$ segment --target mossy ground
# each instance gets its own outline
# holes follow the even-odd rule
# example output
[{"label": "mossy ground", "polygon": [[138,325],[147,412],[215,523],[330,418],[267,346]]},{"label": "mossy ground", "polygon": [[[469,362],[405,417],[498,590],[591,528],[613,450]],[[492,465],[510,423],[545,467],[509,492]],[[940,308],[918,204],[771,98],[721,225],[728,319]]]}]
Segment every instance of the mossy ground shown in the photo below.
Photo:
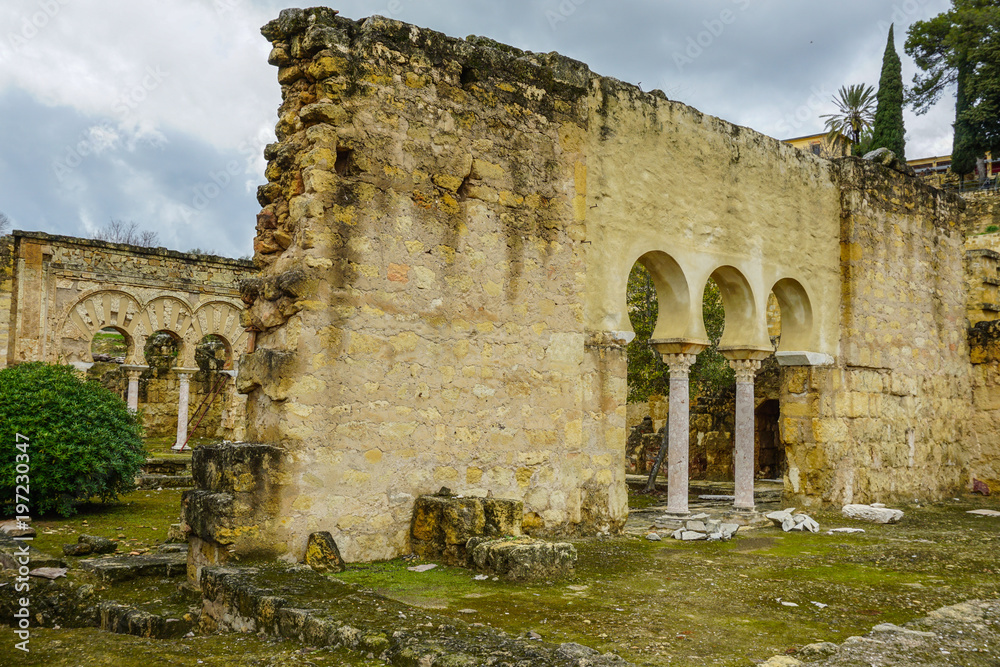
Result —
[{"label": "mossy ground", "polygon": [[442,566],[420,574],[406,569],[415,562],[406,560],[354,565],[337,577],[369,587],[392,598],[468,621],[489,624],[515,634],[533,630],[552,642],[576,641],[604,651],[613,651],[636,663],[656,665],[748,665],[813,641],[841,641],[883,622],[904,623],[937,608],[969,599],[1000,597],[995,551],[1000,547],[1000,519],[966,514],[967,509],[1000,506],[995,500],[975,497],[907,508],[902,524],[882,526],[846,520],[837,512],[812,512],[824,529],[844,526],[865,528],[864,535],[783,533],[773,527],[748,531],[729,542],[652,542],[639,537],[576,541],[580,559],[573,579],[529,585],[474,580],[470,571]]},{"label": "mossy ground", "polygon": [[[648,665],[746,665],[813,641],[841,641],[883,622],[904,623],[937,608],[972,598],[1000,598],[1000,579],[995,555],[1000,545],[1000,519],[966,514],[976,508],[1000,509],[997,499],[974,496],[917,506],[900,506],[907,513],[901,524],[881,526],[846,520],[837,512],[810,513],[826,529],[843,526],[864,527],[864,534],[784,533],[771,527],[742,532],[727,543],[651,541],[636,536],[575,541],[580,556],[574,577],[565,580],[522,585],[473,578],[475,572],[443,565],[422,574],[407,570],[419,561],[407,559],[352,565],[337,578],[370,588],[399,601],[469,622],[488,624],[514,634],[534,631],[550,642],[576,641]],[[108,635],[95,630],[38,630],[34,665],[126,664],[133,655],[157,656],[158,664],[225,664],[242,665],[297,664],[374,664],[349,654],[312,653],[307,657],[295,654],[297,647],[238,636],[176,640],[148,640]],[[119,539],[121,552],[148,549],[165,539],[167,526],[178,519],[180,490],[132,492],[119,504],[85,506],[71,519],[38,520],[35,546],[56,555],[81,532]],[[173,582],[135,592],[117,584],[114,598],[163,599],[164,604],[187,604],[173,594]]]},{"label": "mossy ground", "polygon": [[63,518],[57,516],[43,517],[32,522],[38,534],[33,541],[33,546],[54,556],[61,557],[63,545],[75,543],[79,534],[91,534],[119,541],[118,553],[138,552],[143,553],[166,540],[169,524],[179,522],[181,490],[177,489],[158,490],[139,490],[123,496],[115,503],[88,502],[78,507],[78,513],[71,517]]},{"label": "mossy ground", "polygon": [[225,666],[230,667],[329,667],[349,666],[366,667],[385,664],[346,650],[318,649],[287,641],[273,641],[246,634],[234,634],[189,638],[168,641],[105,633],[91,629],[57,630],[43,628],[32,630],[29,654],[13,655],[10,650],[20,654],[8,641],[0,647],[0,664],[12,664],[36,667],[146,667],[150,665],[169,667]]}]

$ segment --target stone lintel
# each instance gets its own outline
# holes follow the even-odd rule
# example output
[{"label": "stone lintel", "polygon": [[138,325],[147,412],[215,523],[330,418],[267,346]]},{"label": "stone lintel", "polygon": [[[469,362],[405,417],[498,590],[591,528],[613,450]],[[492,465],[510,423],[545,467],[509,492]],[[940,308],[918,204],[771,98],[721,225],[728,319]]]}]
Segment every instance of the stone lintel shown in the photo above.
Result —
[{"label": "stone lintel", "polygon": [[831,366],[834,362],[834,358],[830,355],[824,353],[804,351],[777,351],[775,355],[780,366]]}]

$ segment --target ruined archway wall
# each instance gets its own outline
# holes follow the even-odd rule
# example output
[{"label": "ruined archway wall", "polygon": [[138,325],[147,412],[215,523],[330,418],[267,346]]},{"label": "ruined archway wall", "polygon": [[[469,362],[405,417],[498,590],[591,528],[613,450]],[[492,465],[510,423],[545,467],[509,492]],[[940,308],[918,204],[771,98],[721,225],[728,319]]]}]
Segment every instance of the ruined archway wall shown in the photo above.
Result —
[{"label": "ruined archway wall", "polygon": [[837,365],[828,368],[788,369],[782,391],[782,438],[789,456],[786,489],[802,504],[890,501],[896,499],[939,498],[969,485],[970,453],[975,441],[969,347],[967,343],[961,200],[888,168],[849,157],[836,163],[841,199],[842,332]]},{"label": "ruined archway wall", "polygon": [[[41,361],[89,366],[92,361],[91,344],[95,332],[109,325],[125,333],[131,345],[126,363],[144,365],[143,348],[147,337],[156,330],[167,330],[184,339],[189,356],[178,364],[192,367],[196,332],[225,334],[228,340],[245,345],[245,334],[238,320],[243,307],[236,284],[242,278],[256,274],[255,268],[245,261],[176,252],[160,248],[137,247],[87,239],[18,231],[14,233],[12,299],[9,315],[10,344],[6,354],[10,362]],[[140,406],[148,435],[164,435],[176,432],[178,384],[175,376],[156,379],[144,378],[140,384]],[[207,383],[194,382],[191,391],[192,412],[208,392]]]},{"label": "ruined archway wall", "polygon": [[653,249],[668,253],[683,269],[690,291],[690,312],[673,314],[688,321],[688,339],[704,338],[701,322],[702,290],[711,273],[724,266],[734,267],[748,282],[755,303],[756,323],[725,335],[749,347],[768,346],[765,317],[767,298],[775,281],[791,277],[802,284],[812,305],[815,320],[805,350],[835,356],[839,339],[839,195],[830,163],[756,132],[704,114],[688,106],[609,78],[595,78],[591,85],[586,153],[586,193],[579,212],[585,217],[588,237],[587,258],[586,327],[593,331],[630,331],[624,296],[628,274],[636,258]]}]

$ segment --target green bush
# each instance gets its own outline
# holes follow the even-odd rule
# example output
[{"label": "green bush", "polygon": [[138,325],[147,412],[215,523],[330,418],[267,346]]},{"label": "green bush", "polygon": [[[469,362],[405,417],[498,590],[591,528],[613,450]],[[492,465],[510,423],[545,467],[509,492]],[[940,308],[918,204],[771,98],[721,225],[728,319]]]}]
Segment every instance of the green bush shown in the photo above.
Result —
[{"label": "green bush", "polygon": [[[93,382],[83,382],[73,367],[31,362],[0,370],[0,511],[7,515],[24,514],[23,508],[17,508],[17,492],[27,497],[29,514],[35,516],[54,511],[63,516],[75,514],[77,504],[98,496],[105,503],[135,488],[135,478],[146,458],[141,425],[120,397]],[[24,453],[29,457],[27,479],[17,477],[24,471]],[[29,481],[27,492],[16,484]]]}]

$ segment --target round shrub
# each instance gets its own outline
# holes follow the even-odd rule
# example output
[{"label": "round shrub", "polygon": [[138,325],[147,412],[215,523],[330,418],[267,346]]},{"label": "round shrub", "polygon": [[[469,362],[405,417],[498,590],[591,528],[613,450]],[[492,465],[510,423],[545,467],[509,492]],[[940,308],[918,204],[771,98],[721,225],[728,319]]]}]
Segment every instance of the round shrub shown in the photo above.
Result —
[{"label": "round shrub", "polygon": [[[96,383],[83,381],[72,366],[31,362],[0,370],[0,511],[7,515],[17,514],[18,493],[27,497],[30,515],[36,516],[52,511],[66,517],[76,512],[75,505],[97,496],[106,503],[135,488],[135,479],[146,457],[139,420],[119,397]],[[30,469],[25,478],[17,476],[25,472],[25,462]]]}]

